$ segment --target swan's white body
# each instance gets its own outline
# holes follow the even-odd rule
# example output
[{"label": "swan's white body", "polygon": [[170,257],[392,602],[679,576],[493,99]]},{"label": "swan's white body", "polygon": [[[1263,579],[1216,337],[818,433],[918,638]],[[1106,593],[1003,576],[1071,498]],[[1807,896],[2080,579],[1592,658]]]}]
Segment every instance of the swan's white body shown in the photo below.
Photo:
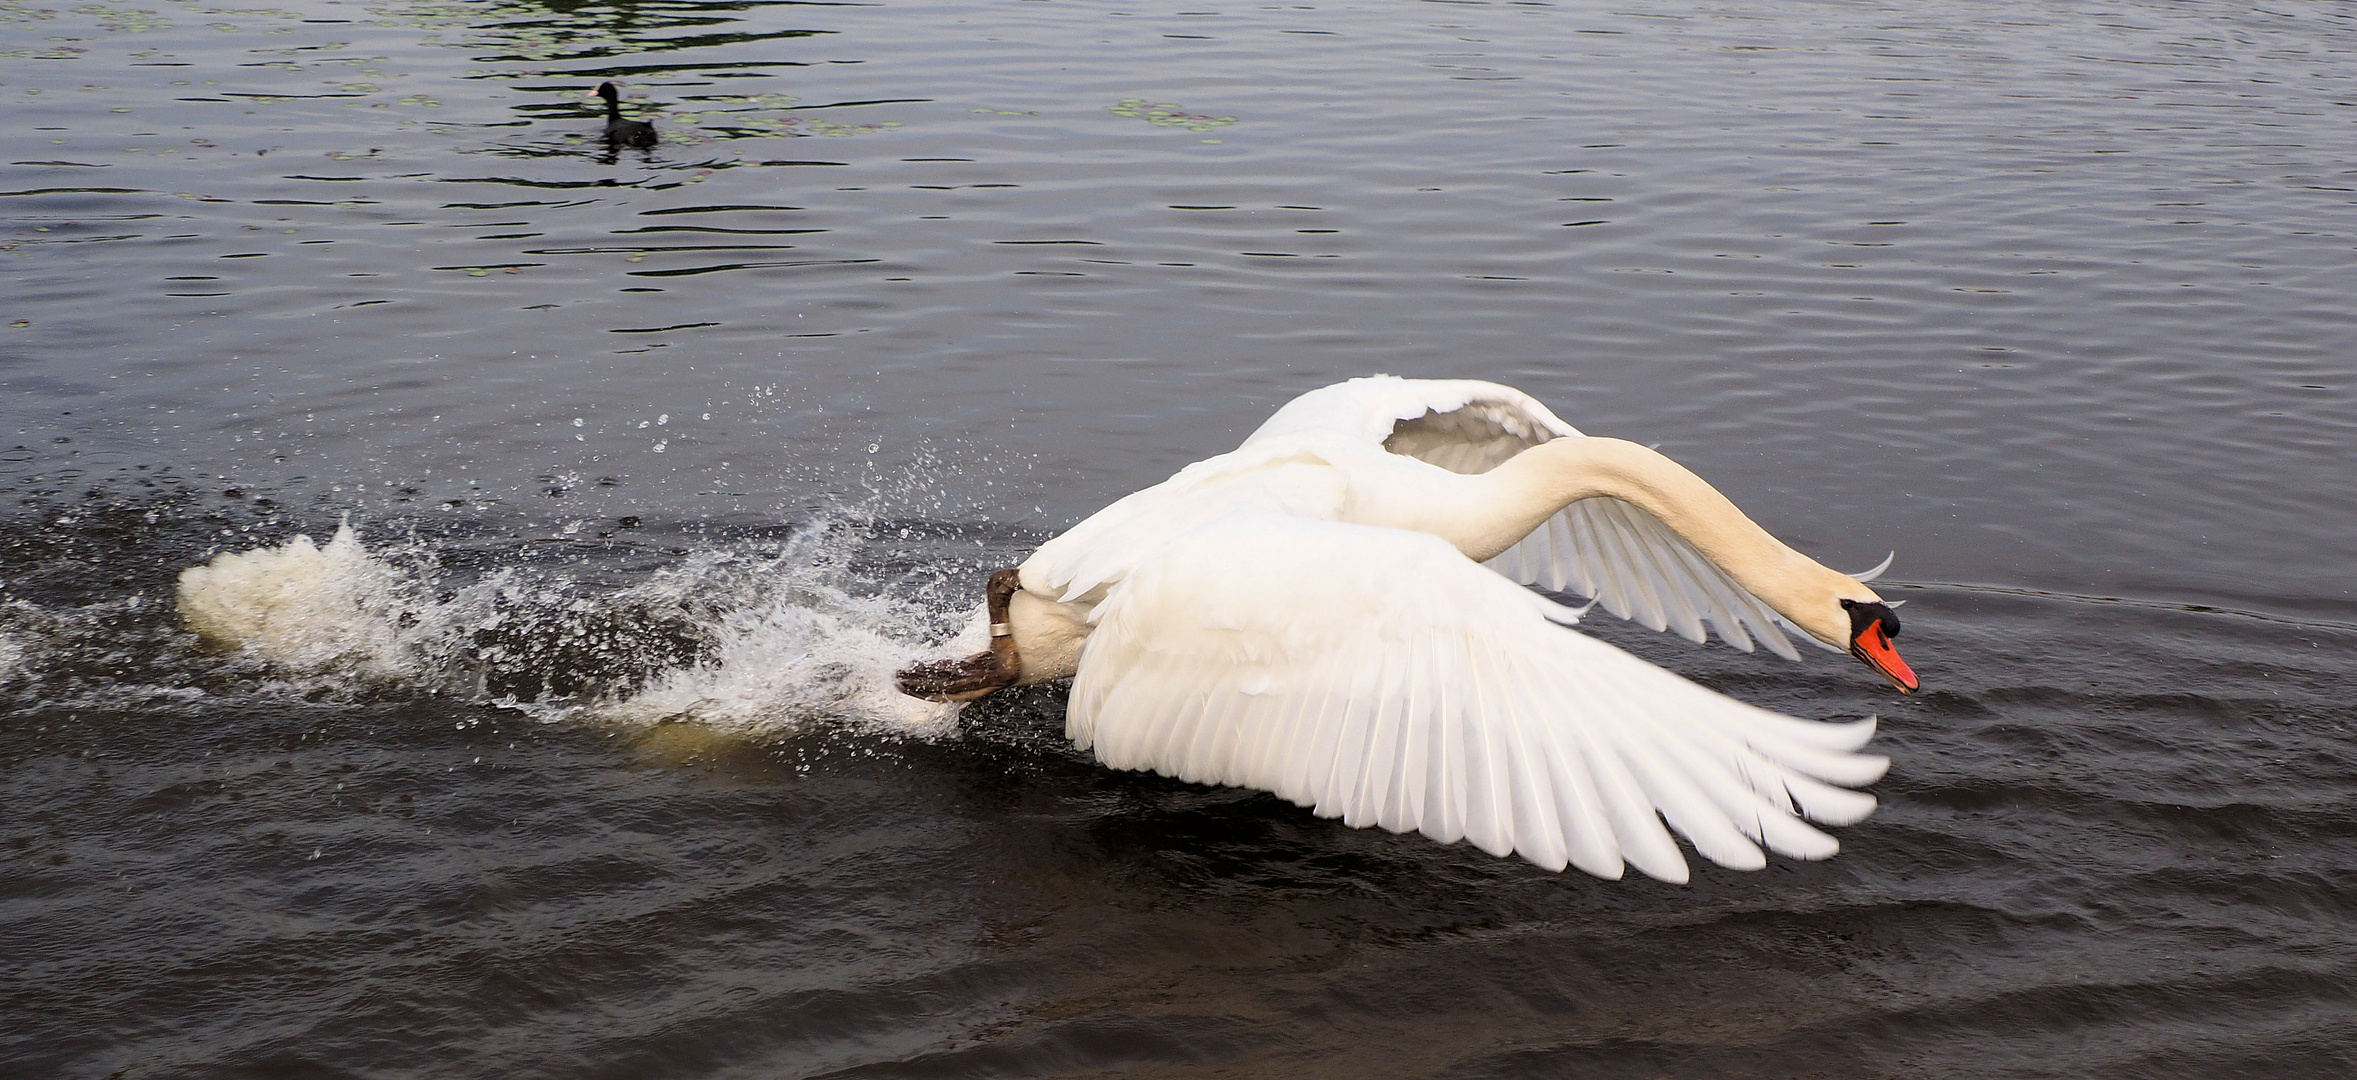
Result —
[{"label": "swan's white body", "polygon": [[1379,825],[1617,879],[1627,863],[1658,879],[1685,881],[1688,869],[1662,818],[1714,863],[1747,869],[1765,865],[1761,847],[1798,858],[1827,858],[1838,844],[1801,819],[1846,825],[1872,812],[1873,797],[1846,789],[1879,779],[1888,761],[1854,752],[1872,736],[1873,720],[1838,725],[1795,720],[1732,700],[1565,628],[1580,616],[1502,577],[1589,594],[1612,613],[1701,641],[1707,624],[1733,645],[1795,655],[1780,622],[1838,650],[1848,634],[1840,601],[1879,601],[1870,588],[1785,548],[1692,474],[1634,443],[1584,437],[1525,394],[1491,383],[1371,377],[1312,391],[1284,407],[1240,446],[1115,503],[1039,548],[1022,566],[1009,617],[1025,683],[1073,675],[1067,734],[1109,766],[1265,790],[1353,826]]}]

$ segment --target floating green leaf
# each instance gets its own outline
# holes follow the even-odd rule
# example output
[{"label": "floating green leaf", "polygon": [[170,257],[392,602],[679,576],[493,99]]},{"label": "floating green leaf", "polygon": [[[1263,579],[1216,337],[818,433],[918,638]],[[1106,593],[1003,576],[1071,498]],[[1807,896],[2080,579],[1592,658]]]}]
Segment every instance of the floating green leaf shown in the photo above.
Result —
[{"label": "floating green leaf", "polygon": [[1154,103],[1142,98],[1125,98],[1106,109],[1114,114],[1143,120],[1158,127],[1177,127],[1196,132],[1209,131],[1237,123],[1238,117],[1188,113],[1177,103]]}]

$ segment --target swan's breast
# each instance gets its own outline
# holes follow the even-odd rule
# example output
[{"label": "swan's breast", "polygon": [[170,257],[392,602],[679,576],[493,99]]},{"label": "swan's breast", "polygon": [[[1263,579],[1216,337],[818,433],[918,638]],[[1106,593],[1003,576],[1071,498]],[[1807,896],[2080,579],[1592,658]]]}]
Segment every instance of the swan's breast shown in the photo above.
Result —
[{"label": "swan's breast", "polygon": [[1085,603],[1060,603],[1026,589],[1015,593],[1010,599],[1009,617],[1021,666],[1018,685],[1035,683],[1070,677],[1077,672],[1080,652],[1092,628],[1089,618],[1094,605]]}]

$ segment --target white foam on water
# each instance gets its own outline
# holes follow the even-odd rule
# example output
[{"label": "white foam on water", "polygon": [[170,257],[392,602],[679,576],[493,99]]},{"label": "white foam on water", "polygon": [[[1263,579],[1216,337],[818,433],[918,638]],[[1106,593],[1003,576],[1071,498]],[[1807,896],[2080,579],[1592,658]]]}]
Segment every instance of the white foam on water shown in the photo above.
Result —
[{"label": "white foam on water", "polygon": [[545,716],[636,725],[688,721],[734,736],[761,737],[823,724],[924,739],[952,734],[960,708],[899,694],[892,677],[903,666],[940,655],[943,647],[922,642],[937,618],[929,608],[900,596],[854,594],[845,587],[852,579],[845,562],[862,540],[858,532],[819,525],[798,534],[779,552],[750,556],[734,552],[704,552],[631,591],[633,601],[695,600],[722,605],[720,613],[703,627],[715,644],[705,660],[656,674],[628,695],[575,704],[519,707]]},{"label": "white foam on water", "polygon": [[[814,526],[770,551],[701,551],[631,587],[599,593],[562,581],[535,580],[545,569],[504,567],[456,590],[430,588],[431,552],[409,549],[398,562],[366,551],[348,523],[323,548],[302,535],[282,545],[222,555],[181,575],[178,601],[183,621],[214,647],[237,652],[293,676],[344,673],[445,685],[466,681],[467,665],[484,663],[474,638],[528,613],[553,636],[568,633],[558,613],[606,609],[623,615],[652,610],[688,620],[707,645],[697,662],[653,673],[634,691],[586,700],[492,701],[543,720],[641,725],[688,721],[737,737],[772,736],[821,725],[931,740],[954,732],[960,707],[908,698],[894,688],[893,673],[913,662],[942,655],[948,647],[923,643],[938,624],[937,613],[911,598],[856,593],[847,558],[864,539],[854,530]],[[957,643],[980,633],[978,616]]]},{"label": "white foam on water", "polygon": [[732,612],[721,620],[718,648],[711,660],[660,674],[635,693],[621,699],[592,703],[581,711],[605,720],[644,724],[687,719],[730,734],[762,735],[800,728],[815,721],[848,722],[858,728],[922,738],[938,737],[953,731],[959,708],[907,697],[896,690],[892,677],[898,669],[938,651],[891,636],[879,629],[902,621],[888,603],[836,596],[828,602],[776,601],[756,610]]},{"label": "white foam on water", "polygon": [[419,651],[433,633],[413,616],[426,605],[409,576],[365,551],[347,521],[323,549],[303,534],[280,546],[224,553],[179,575],[177,605],[184,623],[214,647],[235,651],[287,670],[310,673],[344,670],[377,678],[393,678],[416,671]]}]

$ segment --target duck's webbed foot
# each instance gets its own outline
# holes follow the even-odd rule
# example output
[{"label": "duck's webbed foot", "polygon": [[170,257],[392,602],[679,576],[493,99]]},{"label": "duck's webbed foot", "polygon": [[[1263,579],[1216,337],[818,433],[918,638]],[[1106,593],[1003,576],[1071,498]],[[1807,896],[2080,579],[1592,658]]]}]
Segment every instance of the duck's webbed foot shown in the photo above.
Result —
[{"label": "duck's webbed foot", "polygon": [[964,659],[933,661],[913,665],[897,673],[895,679],[899,691],[910,696],[941,702],[973,701],[1016,683],[1022,671],[1008,619],[1011,596],[1022,587],[1017,569],[1009,568],[994,572],[986,587],[986,603],[991,635],[989,648]]}]

